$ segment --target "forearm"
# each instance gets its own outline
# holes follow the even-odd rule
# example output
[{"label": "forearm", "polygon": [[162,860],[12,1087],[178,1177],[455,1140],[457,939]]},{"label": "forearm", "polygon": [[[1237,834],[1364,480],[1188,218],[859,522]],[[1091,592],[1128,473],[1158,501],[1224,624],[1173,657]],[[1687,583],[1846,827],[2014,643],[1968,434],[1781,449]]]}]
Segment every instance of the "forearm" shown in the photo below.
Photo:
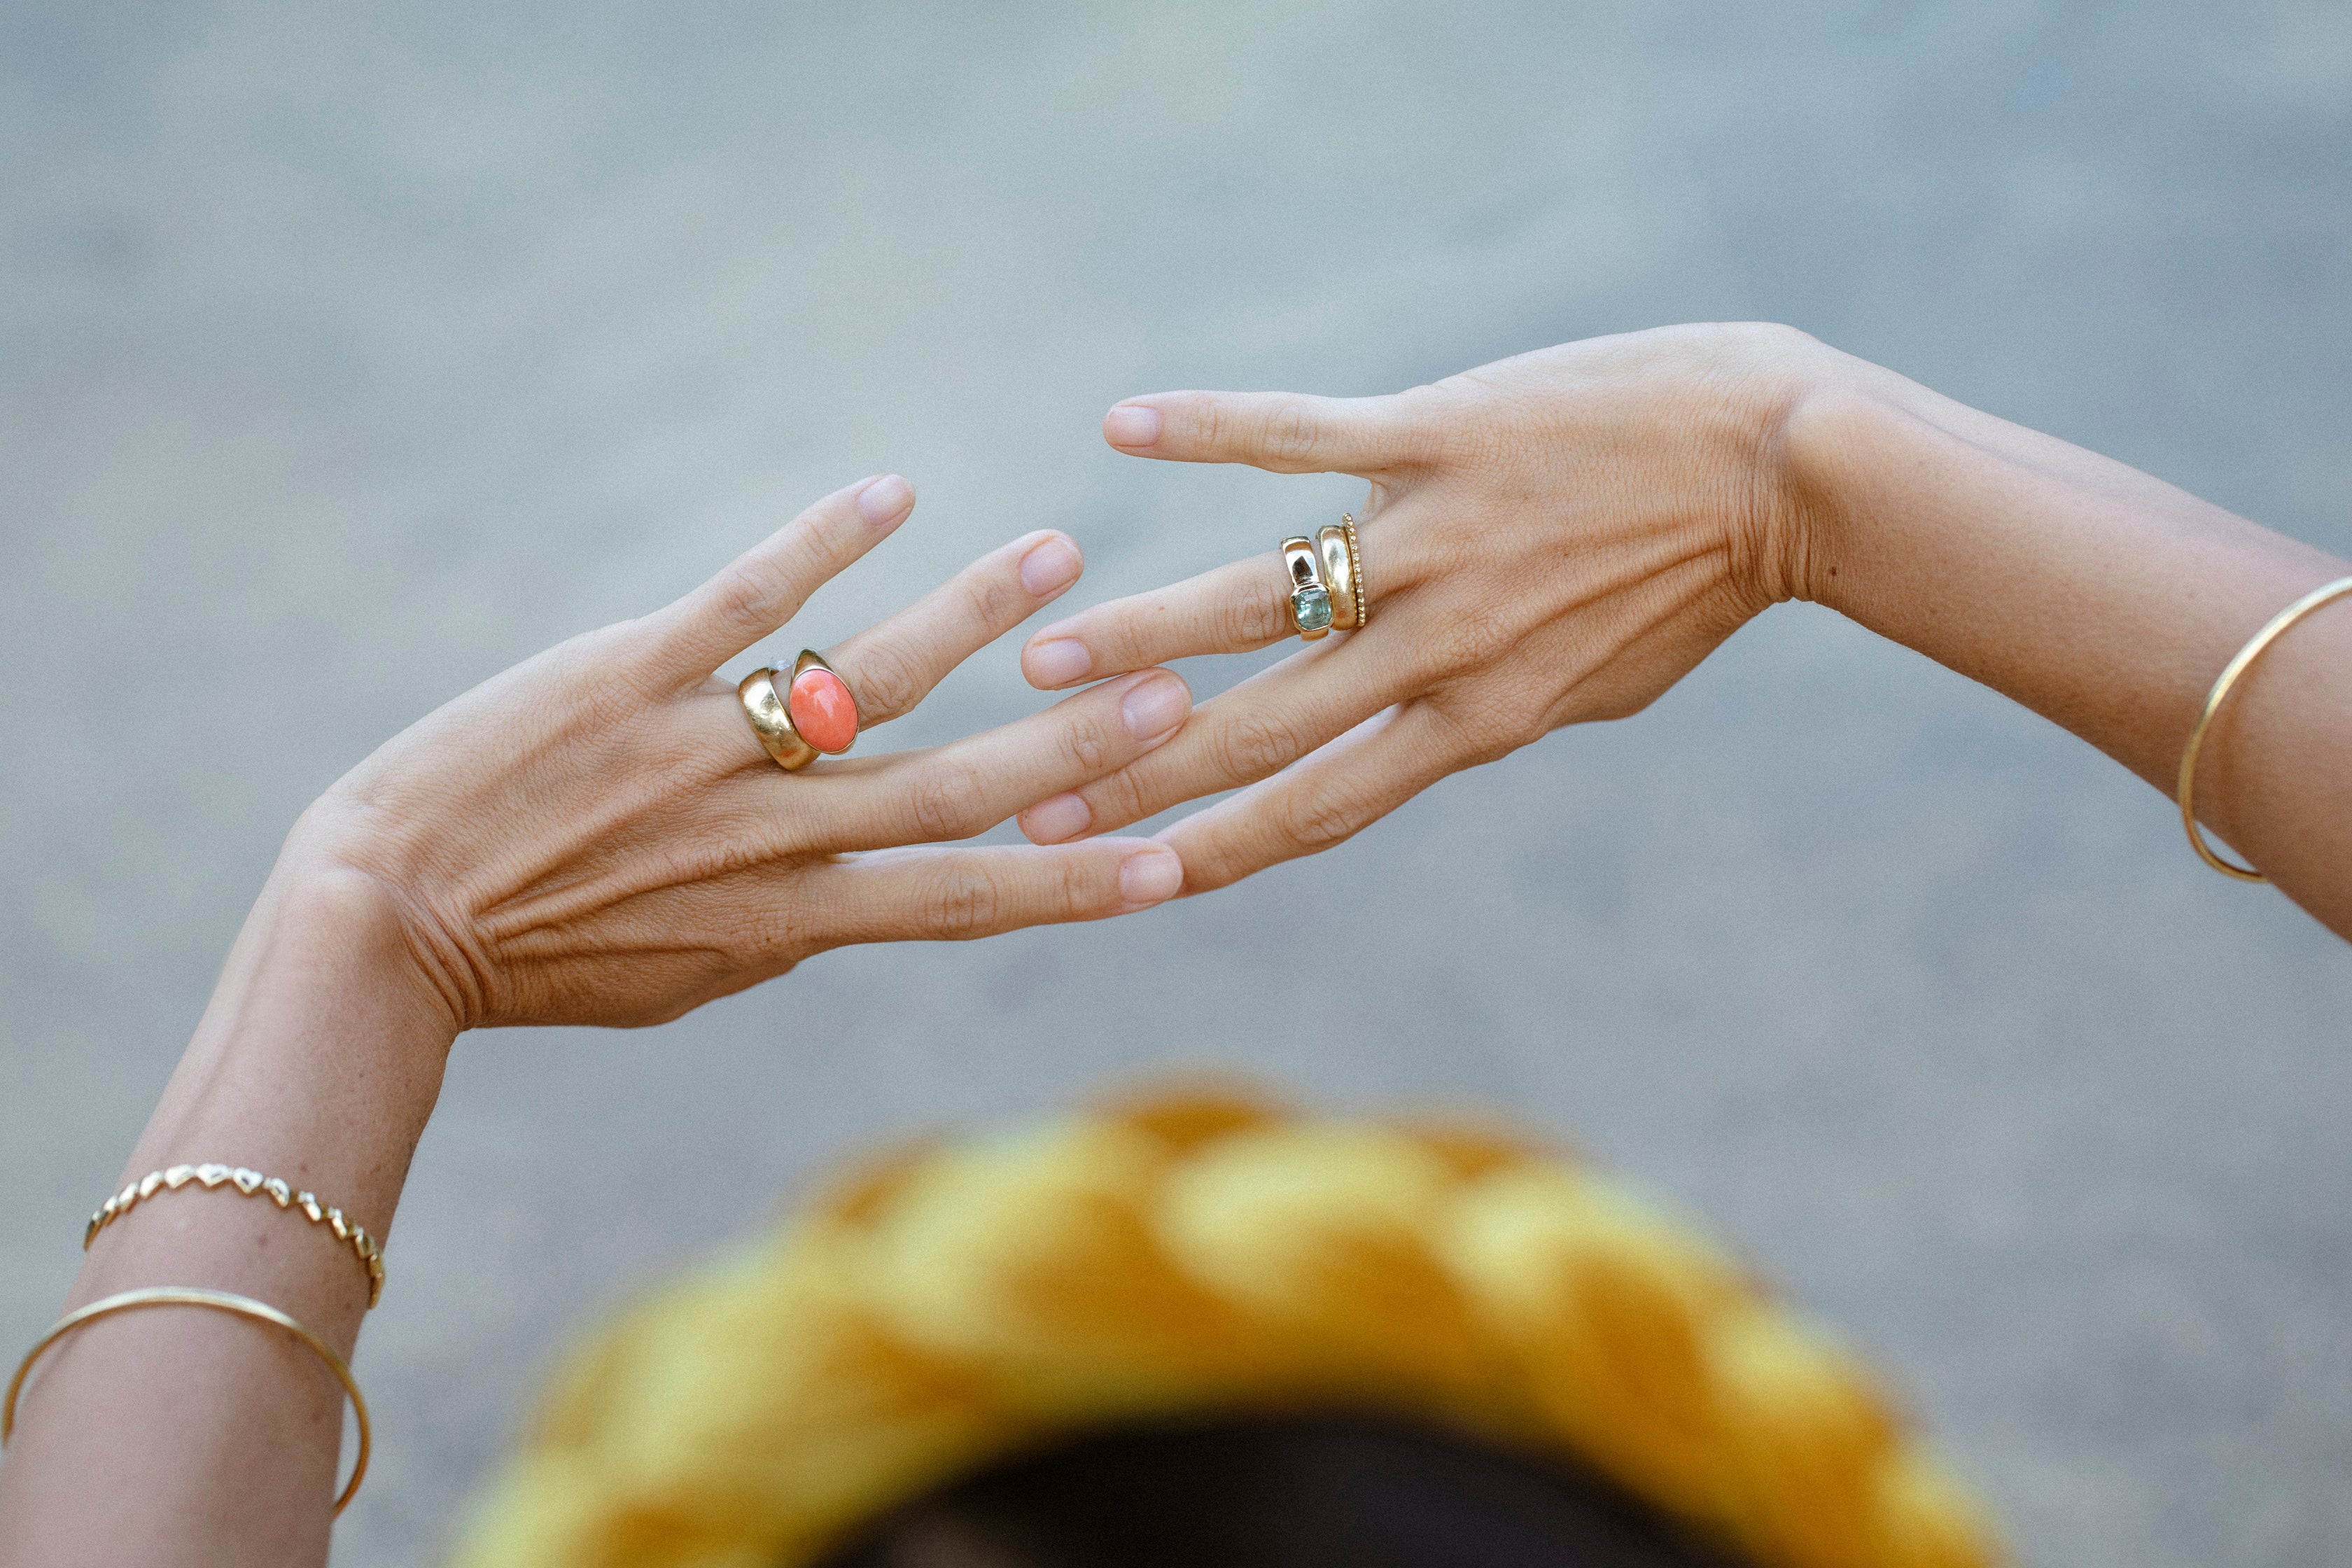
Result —
[{"label": "forearm", "polygon": [[[70,1334],[46,1356],[25,1393],[0,1481],[0,1563],[317,1563],[325,1560],[343,1394],[315,1356],[279,1330],[210,1310],[173,1307],[101,1319]],[[246,1165],[317,1194],[380,1239],[389,1228],[411,1155],[436,1095],[452,1033],[436,997],[415,983],[393,911],[372,883],[347,871],[321,876],[289,854],[241,932],[211,1004],[121,1181],[179,1163]],[[67,1302],[68,1308],[142,1286],[205,1286],[276,1305],[349,1356],[368,1301],[367,1276],[349,1245],[266,1198],[192,1184],[144,1201],[98,1237]]]},{"label": "forearm", "polygon": [[[2170,795],[2183,747],[2210,687],[2230,657],[2275,612],[2318,584],[2352,573],[2352,565],[2265,530],[2124,465],[1958,405],[1885,371],[1845,359],[1823,390],[1801,401],[1789,419],[1786,446],[1803,521],[1794,587],[1878,632],[2001,691],[2084,737]],[[2208,734],[2196,795],[2200,816],[2337,933],[2352,937],[2352,616],[2331,606],[2300,624],[2249,672]]]}]

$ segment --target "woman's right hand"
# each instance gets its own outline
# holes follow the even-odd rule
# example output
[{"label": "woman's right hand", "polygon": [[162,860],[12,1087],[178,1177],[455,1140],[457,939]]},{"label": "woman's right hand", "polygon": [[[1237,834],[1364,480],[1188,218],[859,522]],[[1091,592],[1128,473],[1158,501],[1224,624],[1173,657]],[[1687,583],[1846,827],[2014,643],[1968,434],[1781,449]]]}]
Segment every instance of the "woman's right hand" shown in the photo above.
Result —
[{"label": "woman's right hand", "polygon": [[[380,748],[312,805],[289,839],[280,875],[367,882],[389,897],[416,969],[457,1029],[504,1024],[652,1025],[788,970],[807,955],[848,942],[970,938],[1039,923],[1100,918],[1151,906],[1174,893],[1182,879],[1177,854],[1146,839],[1102,839],[1066,847],[914,847],[977,835],[1035,802],[1126,766],[1177,731],[1192,705],[1180,678],[1155,668],[1105,684],[1002,728],[924,751],[824,762],[787,775],[763,752],[718,666],[787,625],[814,590],[898,528],[914,505],[907,481],[887,475],[830,495],[696,591],[655,615],[574,637],[460,696]],[[870,727],[908,713],[956,665],[1069,588],[1083,568],[1074,542],[1040,531],[986,555],[919,603],[827,652]]]},{"label": "woman's right hand", "polygon": [[[1364,627],[1307,647],[1204,705],[1174,742],[1126,770],[1031,809],[1022,824],[1034,843],[1069,843],[1229,789],[1241,792],[1167,828],[1195,893],[1341,842],[1451,773],[1498,758],[1567,724],[1625,717],[1661,695],[1747,620],[1794,592],[1806,526],[1780,457],[1786,416],[1839,356],[1790,328],[1740,324],[1686,326],[1571,343],[1500,362],[1392,395],[1342,400],[1265,393],[1180,392],[1126,400],[1106,417],[1105,437],[1123,452],[1163,460],[1249,464],[1278,473],[1349,472],[1370,482],[1370,499],[1357,510],[1371,612]],[[1288,577],[1276,554],[1261,550],[1189,581],[1083,611],[1034,634],[1024,654],[1032,684],[1055,689],[1186,657],[1254,650],[1292,637]]]}]

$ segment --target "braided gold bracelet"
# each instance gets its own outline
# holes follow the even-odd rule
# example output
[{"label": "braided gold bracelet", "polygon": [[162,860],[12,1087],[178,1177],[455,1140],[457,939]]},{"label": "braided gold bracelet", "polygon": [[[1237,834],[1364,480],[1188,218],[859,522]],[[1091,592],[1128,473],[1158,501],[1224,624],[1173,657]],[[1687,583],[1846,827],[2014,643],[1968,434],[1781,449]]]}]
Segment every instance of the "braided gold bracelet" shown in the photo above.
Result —
[{"label": "braided gold bracelet", "polygon": [[2207,842],[2196,815],[2193,801],[2197,763],[2210,725],[2237,681],[2256,658],[2297,621],[2325,604],[2352,593],[2352,576],[2323,584],[2286,606],[2257,631],[2224,668],[2211,688],[2185,746],[2179,770],[2177,795],[2185,831],[2198,857],[2219,872],[2242,880],[2263,882],[2269,879],[2253,867],[2234,864],[2215,853]]},{"label": "braided gold bracelet", "polygon": [[0,1404],[0,1446],[12,1437],[18,1398],[29,1372],[46,1350],[70,1332],[97,1319],[120,1312],[157,1306],[194,1306],[218,1310],[272,1324],[291,1333],[325,1363],[352,1403],[358,1423],[358,1447],[353,1471],[333,1504],[338,1516],[356,1494],[367,1470],[371,1456],[372,1436],[369,1411],[362,1393],[344,1359],[310,1330],[279,1309],[247,1297],[207,1289],[165,1287],[128,1290],[89,1304],[61,1318],[22,1358]]},{"label": "braided gold bracelet", "polygon": [[313,1224],[326,1225],[339,1241],[349,1243],[367,1275],[369,1292],[367,1306],[372,1310],[381,1299],[385,1275],[381,1248],[364,1229],[350,1223],[339,1208],[321,1205],[312,1192],[293,1190],[286,1182],[247,1168],[206,1163],[176,1165],[148,1174],[108,1199],[91,1218],[86,1228],[83,1247],[87,1251],[100,1233],[142,1201],[162,1191],[175,1191],[194,1181],[210,1190],[226,1184],[246,1195],[266,1195],[280,1208],[299,1211]]}]

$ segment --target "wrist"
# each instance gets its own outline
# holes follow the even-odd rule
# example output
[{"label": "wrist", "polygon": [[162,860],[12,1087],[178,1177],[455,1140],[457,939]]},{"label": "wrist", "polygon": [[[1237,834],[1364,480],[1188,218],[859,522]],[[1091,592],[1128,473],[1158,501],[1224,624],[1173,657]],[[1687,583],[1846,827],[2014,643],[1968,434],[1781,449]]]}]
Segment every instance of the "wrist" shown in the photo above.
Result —
[{"label": "wrist", "polygon": [[1927,453],[1927,441],[1939,431],[1937,406],[1959,409],[1892,371],[1824,347],[1781,416],[1775,445],[1784,525],[1787,596],[1815,603],[1884,632],[1877,611],[1886,594],[1901,591],[1907,566],[1900,558],[1903,544],[1884,527],[1890,485],[1899,491]]},{"label": "wrist", "polygon": [[1792,600],[1833,604],[1851,568],[1841,559],[1847,546],[1845,477],[1841,460],[1871,397],[1866,374],[1875,368],[1829,347],[1794,328],[1759,327],[1744,382],[1748,389],[1743,449],[1748,482],[1731,490],[1746,497],[1745,510],[1735,517],[1729,555],[1732,572],[1751,616],[1779,602]]},{"label": "wrist", "polygon": [[457,1027],[411,952],[395,898],[365,874],[289,852],[275,869],[240,931],[194,1037],[126,1170],[125,1181],[173,1163],[218,1161],[241,1163],[348,1195],[336,1200],[381,1237],[409,1158],[436,1102]]},{"label": "wrist", "polygon": [[443,1056],[466,1026],[425,945],[415,935],[415,921],[401,892],[382,879],[304,842],[299,828],[286,846],[235,945],[221,987],[240,978],[258,991],[300,999],[306,1006],[332,994],[365,997],[383,1039],[404,1051]]}]

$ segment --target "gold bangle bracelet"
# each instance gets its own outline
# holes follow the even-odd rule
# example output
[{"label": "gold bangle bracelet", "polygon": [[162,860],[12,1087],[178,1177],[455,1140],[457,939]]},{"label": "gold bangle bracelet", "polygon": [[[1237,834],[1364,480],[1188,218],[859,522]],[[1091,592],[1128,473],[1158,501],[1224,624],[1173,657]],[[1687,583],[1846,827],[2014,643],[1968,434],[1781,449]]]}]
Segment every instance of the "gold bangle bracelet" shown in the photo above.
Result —
[{"label": "gold bangle bracelet", "polygon": [[291,1209],[331,1230],[338,1241],[350,1245],[366,1274],[369,1291],[368,1307],[372,1310],[381,1299],[385,1273],[381,1248],[364,1229],[350,1223],[341,1209],[321,1204],[312,1192],[292,1190],[288,1183],[247,1168],[205,1163],[176,1165],[152,1173],[108,1199],[86,1226],[83,1246],[86,1252],[100,1232],[141,1202],[163,1191],[176,1191],[193,1182],[211,1190],[227,1184],[243,1194],[267,1196],[281,1209]]},{"label": "gold bangle bracelet", "polygon": [[2292,626],[2312,611],[2335,599],[2352,594],[2352,575],[2321,585],[2286,606],[2254,634],[2225,667],[2211,688],[2183,751],[2179,777],[2178,800],[2187,837],[2201,860],[2221,873],[2242,880],[2263,882],[2269,879],[2252,867],[2236,865],[2216,854],[2207,842],[2195,813],[2193,799],[2197,764],[2208,729],[2231,689],[2253,661]]},{"label": "gold bangle bracelet", "polygon": [[12,1437],[16,1407],[26,1375],[46,1350],[70,1332],[100,1317],[149,1307],[192,1306],[223,1311],[275,1325],[293,1334],[321,1360],[341,1385],[356,1414],[359,1441],[353,1471],[332,1506],[338,1516],[354,1497],[368,1468],[372,1446],[371,1422],[365,1400],[346,1363],[334,1349],[291,1316],[264,1302],[233,1293],[197,1288],[169,1287],[136,1289],[107,1297],[66,1315],[35,1343],[21,1361],[0,1404],[0,1447]]}]

